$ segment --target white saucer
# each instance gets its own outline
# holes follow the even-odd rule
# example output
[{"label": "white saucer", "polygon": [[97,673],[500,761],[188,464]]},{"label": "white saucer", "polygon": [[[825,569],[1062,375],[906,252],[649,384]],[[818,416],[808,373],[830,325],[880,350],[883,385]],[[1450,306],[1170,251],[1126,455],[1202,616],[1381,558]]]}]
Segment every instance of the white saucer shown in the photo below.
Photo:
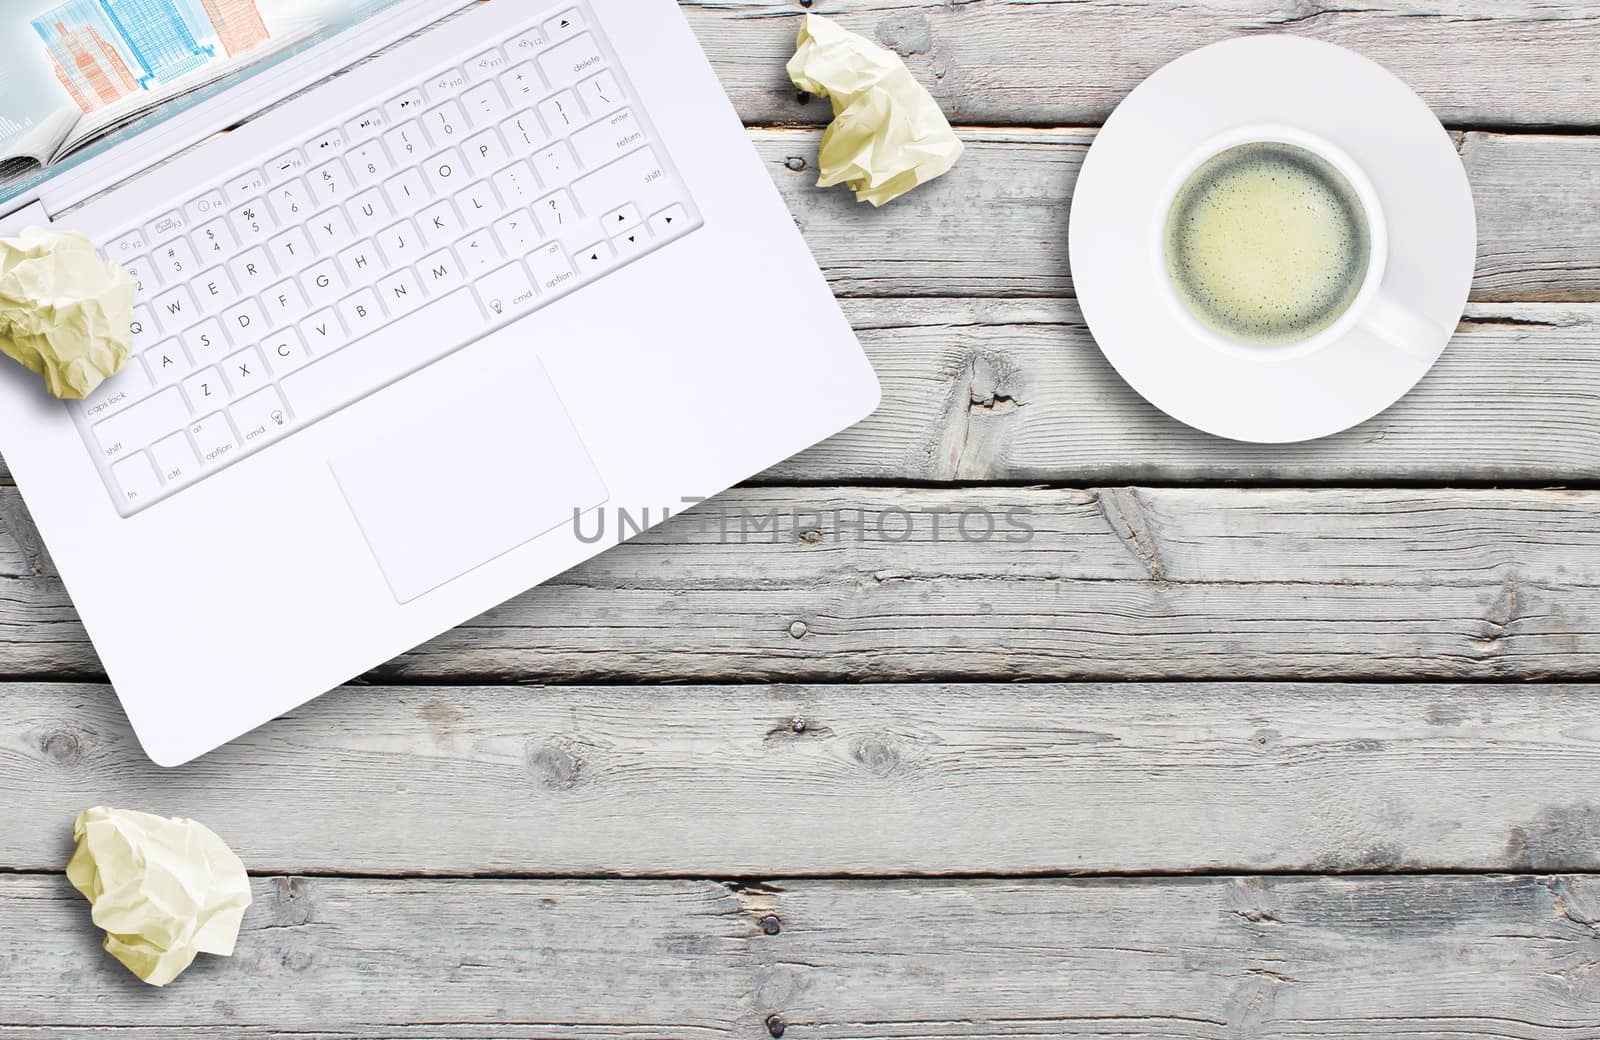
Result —
[{"label": "white saucer", "polygon": [[[1086,319],[1104,355],[1131,386],[1168,415],[1209,433],[1241,441],[1283,443],[1321,438],[1359,424],[1389,407],[1415,385],[1443,352],[1467,302],[1475,264],[1476,220],[1471,190],[1453,141],[1423,101],[1401,79],[1364,57],[1334,45],[1291,36],[1249,36],[1209,46],[1173,62],[1142,83],[1113,113],[1086,158],[1071,207],[1070,252],[1074,286]],[[1198,338],[1165,293],[1163,265],[1151,257],[1167,215],[1161,199],[1175,172],[1210,140],[1237,127],[1277,123],[1314,134],[1346,152],[1369,175],[1388,221],[1390,250],[1383,291],[1440,331],[1436,348],[1409,355],[1359,327],[1309,354],[1222,351]]]}]

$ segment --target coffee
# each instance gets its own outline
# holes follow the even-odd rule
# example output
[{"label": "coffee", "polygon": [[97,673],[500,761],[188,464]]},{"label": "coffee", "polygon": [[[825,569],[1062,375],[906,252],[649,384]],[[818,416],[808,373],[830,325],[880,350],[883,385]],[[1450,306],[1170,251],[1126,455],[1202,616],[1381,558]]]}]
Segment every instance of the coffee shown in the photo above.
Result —
[{"label": "coffee", "polygon": [[1181,301],[1203,324],[1223,336],[1248,345],[1281,346],[1303,341],[1332,326],[1354,303],[1366,279],[1372,256],[1371,228],[1359,194],[1339,170],[1313,151],[1285,143],[1259,142],[1230,147],[1203,163],[1180,189],[1167,218],[1164,252],[1171,281]]}]

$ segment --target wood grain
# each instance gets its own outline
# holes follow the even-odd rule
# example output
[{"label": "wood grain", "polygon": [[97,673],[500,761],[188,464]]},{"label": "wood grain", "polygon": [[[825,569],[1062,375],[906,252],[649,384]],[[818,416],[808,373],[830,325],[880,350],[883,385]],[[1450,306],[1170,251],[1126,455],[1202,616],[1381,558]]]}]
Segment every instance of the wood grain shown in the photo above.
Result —
[{"label": "wood grain", "polygon": [[[836,293],[845,296],[1041,297],[1073,294],[1066,232],[1079,169],[1095,134],[1091,130],[962,129],[968,153],[952,172],[879,210],[859,206],[848,191],[816,189],[815,160],[820,133],[812,130],[754,130],[752,138]],[[1600,137],[1513,135],[1473,132],[1457,137],[1479,212],[1479,249],[1473,297],[1477,301],[1568,302],[1600,300],[1600,222],[1593,217],[1600,200]]]},{"label": "wood grain", "polygon": [[146,761],[107,686],[0,685],[0,871],[60,869],[70,855],[71,820],[89,804],[107,803],[211,821],[257,873],[702,877],[1420,870],[1600,870],[1600,687],[1580,686],[1266,684],[1074,685],[350,688],[337,691],[177,772]]},{"label": "wood grain", "polygon": [[[922,679],[1398,679],[1586,678],[1600,674],[1600,492],[1173,489],[767,489],[743,490],[505,604],[376,670],[374,677],[415,681],[897,681]],[[58,581],[14,544],[0,540],[0,667],[7,677],[96,675],[96,661]]]},{"label": "wood grain", "polygon": [[0,924],[8,938],[0,1014],[8,1040],[115,1035],[122,1038],[305,1036],[323,1038],[634,1038],[673,1040],[724,1037],[974,1040],[1026,1037],[1329,1037],[1556,1040],[1600,1031],[1595,965],[1600,959],[1600,882],[1593,877],[1532,876],[885,882],[784,881],[758,886],[696,882],[451,881],[260,878],[235,958],[206,958],[166,992],[151,991],[98,951],[84,902],[60,877],[0,876]]},{"label": "wood grain", "polygon": [[[1349,47],[1381,63],[1412,85],[1448,125],[1467,127],[1533,126],[1594,127],[1600,122],[1600,84],[1592,74],[1594,53],[1600,44],[1600,22],[1589,5],[1528,0],[1385,0],[1344,7],[1307,0],[1232,0],[1209,3],[1174,3],[1169,0],[1044,0],[952,3],[945,0],[827,0],[810,9],[898,51],[955,123],[1035,126],[1098,125],[1142,79],[1190,50],[1242,34],[1273,32],[1310,36]],[[799,103],[784,73],[804,9],[787,0],[680,0],[743,119],[754,124],[827,122],[826,102]]]}]

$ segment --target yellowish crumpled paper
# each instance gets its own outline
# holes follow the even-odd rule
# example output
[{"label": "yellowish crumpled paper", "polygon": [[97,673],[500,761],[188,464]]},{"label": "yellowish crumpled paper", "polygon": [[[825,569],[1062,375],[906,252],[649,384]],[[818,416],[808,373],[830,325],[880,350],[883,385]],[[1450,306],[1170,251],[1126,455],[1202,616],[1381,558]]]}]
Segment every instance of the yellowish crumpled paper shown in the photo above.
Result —
[{"label": "yellowish crumpled paper", "polygon": [[965,151],[931,94],[916,81],[899,56],[814,14],[806,14],[801,27],[797,51],[786,70],[798,89],[832,100],[835,119],[825,132],[819,155],[819,188],[845,183],[857,193],[858,200],[880,206],[948,171]]},{"label": "yellowish crumpled paper", "polygon": [[30,227],[18,238],[0,239],[0,350],[45,379],[47,390],[57,398],[82,399],[122,368],[131,356],[134,278],[120,266],[102,259],[91,241],[83,234]]},{"label": "yellowish crumpled paper", "polygon": [[81,812],[73,827],[77,848],[66,870],[70,882],[91,902],[93,922],[107,933],[103,948],[149,985],[164,986],[188,968],[199,951],[229,957],[233,952],[245,910],[252,902],[245,866],[217,835],[194,820],[164,818],[145,813],[99,807]]}]

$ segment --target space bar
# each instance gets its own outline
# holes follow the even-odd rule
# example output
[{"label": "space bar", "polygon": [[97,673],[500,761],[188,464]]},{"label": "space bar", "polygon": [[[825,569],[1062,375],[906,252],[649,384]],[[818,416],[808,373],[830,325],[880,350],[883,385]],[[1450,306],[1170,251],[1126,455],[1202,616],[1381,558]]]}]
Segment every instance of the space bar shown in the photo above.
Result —
[{"label": "space bar", "polygon": [[489,325],[471,289],[460,289],[283,378],[279,388],[298,422],[306,423],[323,418],[449,354],[478,337]]}]

